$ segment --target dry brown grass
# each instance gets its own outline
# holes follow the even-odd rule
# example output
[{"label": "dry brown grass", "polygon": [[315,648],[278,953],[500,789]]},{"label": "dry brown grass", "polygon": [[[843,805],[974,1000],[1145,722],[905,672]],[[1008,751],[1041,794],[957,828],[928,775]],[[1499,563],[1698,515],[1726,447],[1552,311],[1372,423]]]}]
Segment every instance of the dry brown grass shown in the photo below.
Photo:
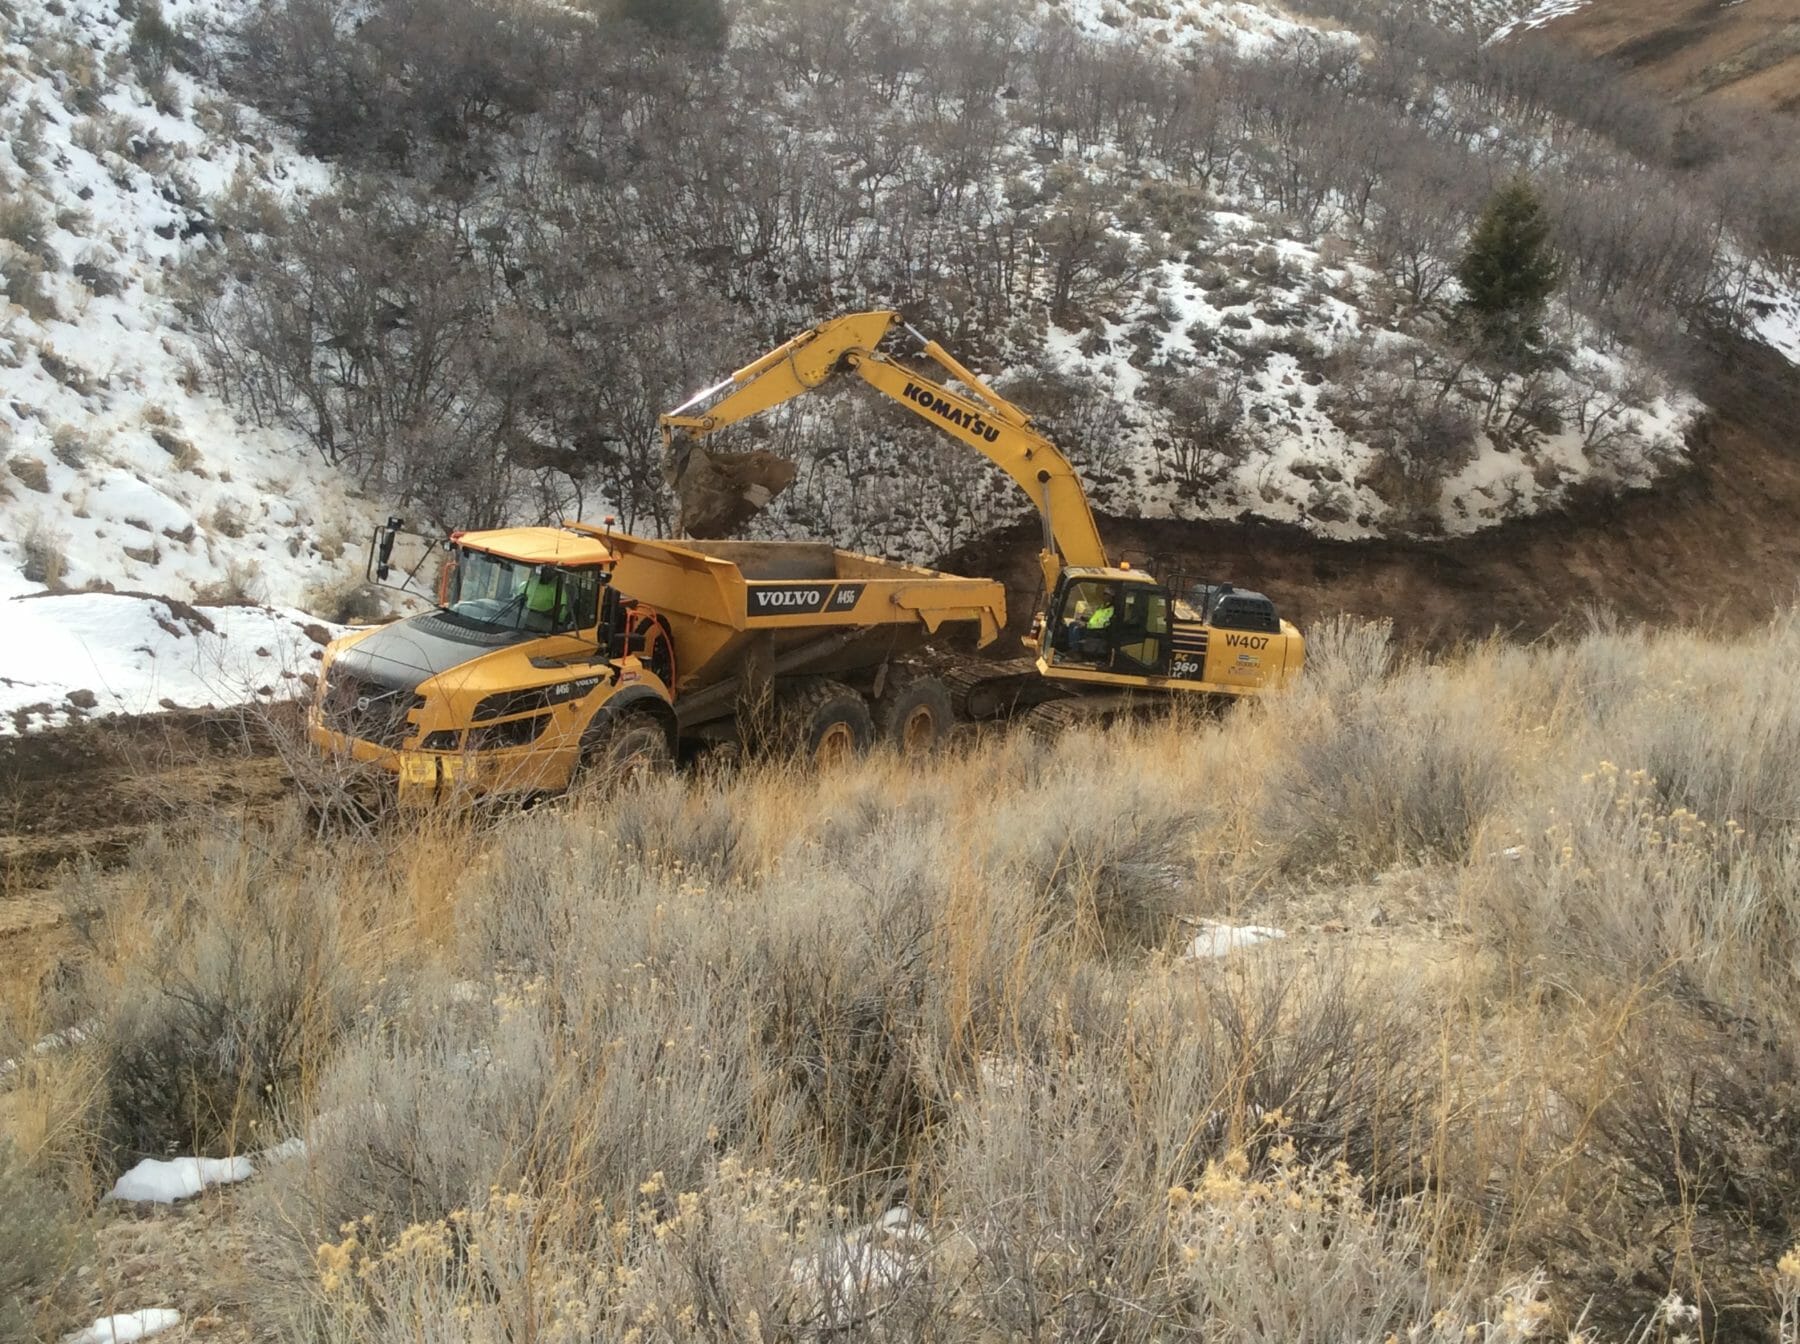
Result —
[{"label": "dry brown grass", "polygon": [[[1742,645],[1603,627],[1561,647],[1480,646],[1437,664],[1394,658],[1379,629],[1324,625],[1300,690],[1214,719],[1173,718],[1054,743],[994,733],[921,767],[882,756],[829,779],[768,766],[700,774],[495,816],[347,824],[309,819],[153,841],[106,888],[83,981],[58,1011],[100,1024],[30,1092],[60,1178],[174,1146],[251,1151],[272,1133],[304,1136],[306,1157],[267,1169],[238,1198],[254,1261],[236,1289],[259,1329],[372,1341],[402,1318],[448,1340],[516,1338],[520,1329],[593,1338],[1163,1339],[1191,1331],[1244,1339],[1521,1338],[1578,1322],[1608,1339],[1674,1337],[1668,1295],[1699,1303],[1705,1338],[1777,1338],[1794,1309],[1800,1145],[1793,1014],[1800,943],[1800,711],[1787,689],[1800,623],[1787,617]],[[1176,956],[1200,918],[1282,924],[1290,938],[1211,963]],[[870,1224],[904,1203],[911,1228]]]}]

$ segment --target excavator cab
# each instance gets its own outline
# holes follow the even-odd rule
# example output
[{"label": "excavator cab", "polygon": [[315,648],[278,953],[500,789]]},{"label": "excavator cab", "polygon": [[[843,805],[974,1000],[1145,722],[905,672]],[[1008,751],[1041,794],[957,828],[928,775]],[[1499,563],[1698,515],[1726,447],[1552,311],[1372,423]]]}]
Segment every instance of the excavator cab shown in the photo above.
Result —
[{"label": "excavator cab", "polygon": [[1052,599],[1047,630],[1050,664],[1135,676],[1166,676],[1169,662],[1169,593],[1146,576],[1130,571],[1066,569]]}]

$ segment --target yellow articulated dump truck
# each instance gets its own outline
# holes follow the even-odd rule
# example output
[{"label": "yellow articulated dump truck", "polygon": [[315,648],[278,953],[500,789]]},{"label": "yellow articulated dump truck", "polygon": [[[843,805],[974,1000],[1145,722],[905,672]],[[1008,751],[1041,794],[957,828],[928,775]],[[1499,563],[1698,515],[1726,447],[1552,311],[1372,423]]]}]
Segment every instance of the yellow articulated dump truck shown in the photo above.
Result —
[{"label": "yellow articulated dump truck", "polygon": [[[565,790],[589,772],[606,781],[668,764],[686,749],[721,743],[785,751],[828,766],[884,741],[904,752],[928,751],[949,731],[952,715],[949,690],[907,655],[957,631],[984,646],[1005,626],[1004,589],[997,581],[962,578],[809,543],[661,541],[569,521],[560,526],[456,533],[443,544],[435,610],[343,636],[327,648],[309,726],[316,747],[390,771],[405,802],[435,799],[450,793],[531,795]],[[371,546],[371,575],[385,580],[399,524],[391,519]]]}]

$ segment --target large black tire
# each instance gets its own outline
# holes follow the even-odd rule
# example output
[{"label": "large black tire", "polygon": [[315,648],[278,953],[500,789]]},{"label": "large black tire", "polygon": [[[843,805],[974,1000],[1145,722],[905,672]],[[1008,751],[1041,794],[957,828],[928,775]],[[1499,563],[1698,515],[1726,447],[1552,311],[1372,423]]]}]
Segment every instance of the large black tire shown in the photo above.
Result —
[{"label": "large black tire", "polygon": [[661,775],[673,768],[674,760],[665,728],[651,714],[639,712],[614,716],[608,714],[589,727],[583,737],[576,779],[597,788],[608,790]]},{"label": "large black tire", "polygon": [[865,753],[875,737],[870,708],[861,695],[847,685],[827,678],[804,678],[781,689],[777,703],[777,745],[795,758],[817,768],[836,768]]},{"label": "large black tire", "polygon": [[875,700],[873,718],[877,740],[885,742],[905,756],[925,755],[937,749],[947,741],[955,720],[951,691],[938,677],[914,668],[896,668],[891,670],[881,695]]}]

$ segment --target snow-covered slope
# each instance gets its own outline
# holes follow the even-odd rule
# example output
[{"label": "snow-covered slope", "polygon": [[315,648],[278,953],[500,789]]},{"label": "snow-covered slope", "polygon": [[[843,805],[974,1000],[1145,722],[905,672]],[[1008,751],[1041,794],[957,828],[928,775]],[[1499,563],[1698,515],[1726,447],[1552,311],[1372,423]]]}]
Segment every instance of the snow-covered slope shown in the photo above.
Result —
[{"label": "snow-covered slope", "polygon": [[[0,7],[0,201],[0,260],[8,293],[0,319],[0,595],[53,587],[145,590],[185,597],[247,598],[293,605],[316,601],[354,573],[360,539],[378,510],[354,496],[296,435],[256,426],[205,388],[197,346],[176,307],[175,265],[216,236],[221,199],[265,190],[279,199],[321,189],[330,175],[215,90],[171,68],[159,76],[129,55],[133,27],[111,0],[65,0]],[[222,7],[199,0],[170,0],[163,13],[178,31],[220,20]]]},{"label": "snow-covered slope", "polygon": [[1492,40],[1501,41],[1518,32],[1542,27],[1576,12],[1585,7],[1589,0],[1539,0],[1516,18],[1502,24],[1493,31]]},{"label": "snow-covered slope", "polygon": [[1760,287],[1751,301],[1754,328],[1759,339],[1778,351],[1793,364],[1800,365],[1800,290],[1771,282]]},{"label": "snow-covered slope", "polygon": [[1038,0],[1038,19],[1058,18],[1086,36],[1103,39],[1119,38],[1156,45],[1177,57],[1193,49],[1227,47],[1239,55],[1256,55],[1289,41],[1357,44],[1354,34],[1321,28],[1283,13],[1276,4],[1245,0],[1105,0]]},{"label": "snow-covered slope", "polygon": [[132,715],[184,708],[219,708],[303,697],[313,683],[323,644],[342,629],[316,622],[299,612],[244,605],[198,608],[177,601],[132,594],[75,593],[37,595],[0,601],[0,736],[63,725],[89,716]]}]

